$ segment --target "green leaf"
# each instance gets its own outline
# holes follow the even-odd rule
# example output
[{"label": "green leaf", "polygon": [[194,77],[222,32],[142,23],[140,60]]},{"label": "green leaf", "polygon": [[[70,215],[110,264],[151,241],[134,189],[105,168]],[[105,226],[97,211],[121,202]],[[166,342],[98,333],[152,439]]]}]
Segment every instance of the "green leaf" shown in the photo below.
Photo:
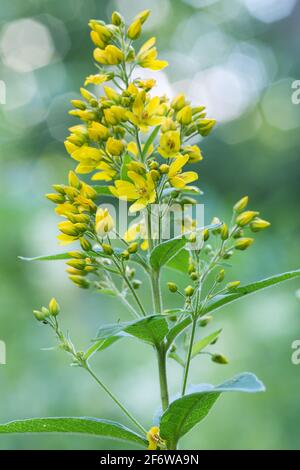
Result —
[{"label": "green leaf", "polygon": [[113,344],[117,341],[122,338],[121,334],[120,336],[112,336],[106,339],[102,339],[96,342],[85,351],[84,357],[86,360],[93,356],[96,352],[101,351],[107,348]]},{"label": "green leaf", "polygon": [[180,322],[172,327],[169,331],[166,337],[166,341],[167,347],[168,349],[179,334],[180,334],[191,324],[192,320],[190,316],[188,316]]},{"label": "green leaf", "polygon": [[262,392],[265,388],[261,381],[259,381],[255,375],[250,373],[243,373],[215,387],[211,385],[203,384],[195,388],[193,392],[172,402],[162,416],[160,423],[160,434],[162,439],[166,440],[170,449],[174,449],[179,439],[193,428],[197,424],[205,418],[220,395],[224,392],[232,392],[236,391],[249,393]]},{"label": "green leaf", "polygon": [[198,354],[205,348],[211,344],[211,342],[215,340],[220,334],[222,330],[223,329],[219,329],[211,334],[203,338],[202,338],[193,345],[192,352],[192,358],[196,356]]},{"label": "green leaf", "polygon": [[172,259],[184,246],[187,242],[187,240],[184,236],[172,239],[163,242],[158,245],[151,251],[150,258],[150,263],[154,270],[158,270]]},{"label": "green leaf", "polygon": [[188,269],[190,255],[188,251],[184,248],[183,248],[168,262],[166,266],[171,269],[179,271],[185,273],[187,273]]},{"label": "green leaf", "polygon": [[107,186],[93,185],[93,189],[98,193],[96,194],[107,196],[113,196],[109,188],[109,186]]},{"label": "green leaf", "polygon": [[38,418],[15,421],[0,425],[0,433],[6,434],[11,433],[56,433],[79,434],[84,434],[100,436],[120,440],[132,442],[140,445],[144,447],[147,443],[146,439],[128,428],[116,422],[94,418],[88,418],[82,417],[78,418],[72,417],[59,417],[55,418]]},{"label": "green leaf", "polygon": [[152,315],[132,322],[120,323],[115,324],[106,326],[99,329],[97,336],[97,340],[110,338],[112,336],[117,336],[121,333],[127,333],[127,334],[138,338],[144,341],[149,344],[154,345],[159,345],[165,337],[168,332],[168,324],[165,317],[161,315]]},{"label": "green leaf", "polygon": [[132,160],[129,154],[127,153],[126,153],[123,158],[123,160],[120,173],[120,178],[123,180],[130,181],[130,180],[127,175],[128,171],[127,164],[129,164]]},{"label": "green leaf", "polygon": [[160,127],[160,125],[158,126],[156,126],[150,135],[147,141],[144,146],[142,153],[142,159],[143,161],[146,157],[148,151],[151,145],[154,141],[159,131]]},{"label": "green leaf", "polygon": [[217,296],[209,302],[205,310],[205,313],[211,312],[216,310],[227,304],[244,297],[255,292],[262,290],[266,288],[280,283],[300,276],[300,269],[276,275],[244,286],[242,286],[237,288],[231,293],[226,294]]},{"label": "green leaf", "polygon": [[45,261],[64,260],[69,259],[72,257],[68,254],[70,253],[58,253],[60,254],[49,255],[45,255],[36,257],[32,257],[32,258],[20,256],[18,257],[20,260],[27,261]]}]

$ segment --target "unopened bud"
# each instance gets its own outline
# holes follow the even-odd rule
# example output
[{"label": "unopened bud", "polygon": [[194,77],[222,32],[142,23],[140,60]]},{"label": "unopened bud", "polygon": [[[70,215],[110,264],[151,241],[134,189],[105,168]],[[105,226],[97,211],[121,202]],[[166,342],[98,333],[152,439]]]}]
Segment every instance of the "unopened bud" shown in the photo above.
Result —
[{"label": "unopened bud", "polygon": [[56,316],[58,315],[60,311],[60,307],[58,303],[55,298],[52,298],[49,303],[49,309],[50,313],[52,316]]},{"label": "unopened bud", "polygon": [[213,354],[211,358],[212,361],[216,363],[224,365],[229,363],[228,359],[223,355],[221,354]]},{"label": "unopened bud", "polygon": [[271,226],[270,222],[267,221],[259,218],[255,218],[250,224],[250,227],[253,232],[257,232],[263,230]]},{"label": "unopened bud", "polygon": [[130,258],[130,254],[128,250],[124,250],[121,254],[121,256],[124,260],[128,260]]},{"label": "unopened bud", "polygon": [[169,165],[165,164],[161,164],[163,165],[160,165],[159,169],[162,174],[164,174],[168,173],[169,169]]},{"label": "unopened bud", "polygon": [[178,288],[176,284],[172,282],[168,282],[167,285],[168,288],[170,292],[175,293],[178,291]]},{"label": "unopened bud", "polygon": [[237,286],[238,288],[241,282],[239,281],[233,281],[229,282],[226,286],[226,289],[229,290],[233,290],[237,288]]},{"label": "unopened bud", "polygon": [[81,288],[88,289],[90,285],[89,281],[79,276],[76,276],[70,275],[69,278],[75,285]]},{"label": "unopened bud", "polygon": [[138,250],[138,243],[136,242],[134,242],[130,244],[127,249],[130,254],[133,254],[137,252]]},{"label": "unopened bud", "polygon": [[119,25],[124,24],[124,20],[120,13],[116,11],[115,10],[112,14],[111,20],[113,25],[117,26],[121,26]]},{"label": "unopened bud", "polygon": [[107,244],[103,244],[101,245],[103,250],[105,254],[109,255],[109,256],[113,254],[114,252],[111,246]]},{"label": "unopened bud", "polygon": [[79,238],[81,247],[84,251],[90,251],[92,248],[92,246],[90,242],[85,238]]},{"label": "unopened bud", "polygon": [[236,240],[234,247],[235,245],[235,248],[242,251],[247,249],[254,241],[254,239],[252,238],[241,238]]},{"label": "unopened bud", "polygon": [[212,320],[212,316],[208,316],[210,315],[203,317],[202,317],[199,322],[199,326],[202,327],[208,326],[206,325]]},{"label": "unopened bud", "polygon": [[135,290],[139,288],[142,283],[140,280],[136,280],[136,279],[132,281],[132,285]]},{"label": "unopened bud", "polygon": [[225,223],[224,223],[221,228],[221,230],[220,235],[222,240],[227,240],[228,238],[229,233],[227,224]]},{"label": "unopened bud", "polygon": [[60,194],[46,194],[45,197],[52,202],[54,202],[56,204],[61,204],[65,202],[65,198],[64,195]]},{"label": "unopened bud", "polygon": [[223,269],[221,269],[217,275],[216,278],[216,282],[220,283],[224,280],[225,274],[225,270]]},{"label": "unopened bud", "polygon": [[249,199],[248,196],[244,196],[233,206],[233,210],[237,213],[239,213],[241,212],[247,207]]},{"label": "unopened bud", "polygon": [[159,180],[161,175],[160,175],[159,171],[153,169],[153,170],[150,171],[150,174],[153,181],[157,181]]},{"label": "unopened bud", "polygon": [[259,213],[260,212],[254,211],[245,211],[238,215],[236,219],[236,224],[241,227],[248,225]]},{"label": "unopened bud", "polygon": [[186,287],[184,291],[186,296],[189,297],[191,297],[193,295],[194,291],[194,287],[189,285],[189,286]]}]

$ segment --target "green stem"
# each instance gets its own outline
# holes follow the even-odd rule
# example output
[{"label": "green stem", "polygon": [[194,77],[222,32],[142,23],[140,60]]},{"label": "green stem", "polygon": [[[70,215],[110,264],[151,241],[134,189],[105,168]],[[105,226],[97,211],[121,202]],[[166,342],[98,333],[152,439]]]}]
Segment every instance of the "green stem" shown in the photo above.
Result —
[{"label": "green stem", "polygon": [[147,314],[139,298],[131,284],[126,275],[125,273],[123,277],[126,284],[130,290],[143,315],[143,316],[147,316]]},{"label": "green stem", "polygon": [[167,383],[166,362],[166,352],[164,347],[159,347],[161,348],[157,348],[157,352],[158,364],[159,371],[160,391],[161,396],[162,410],[164,411],[168,408],[169,404],[168,384]]},{"label": "green stem", "polygon": [[184,372],[183,382],[182,389],[182,396],[184,396],[186,391],[187,382],[190,365],[191,361],[192,349],[194,341],[195,334],[197,321],[197,317],[195,316],[194,315],[193,320],[192,329],[189,346],[186,362]]},{"label": "green stem", "polygon": [[86,371],[90,374],[97,383],[110,397],[123,412],[145,435],[147,431],[144,428],[132,415],[126,408],[110,390],[96,375],[86,362],[83,366]]}]

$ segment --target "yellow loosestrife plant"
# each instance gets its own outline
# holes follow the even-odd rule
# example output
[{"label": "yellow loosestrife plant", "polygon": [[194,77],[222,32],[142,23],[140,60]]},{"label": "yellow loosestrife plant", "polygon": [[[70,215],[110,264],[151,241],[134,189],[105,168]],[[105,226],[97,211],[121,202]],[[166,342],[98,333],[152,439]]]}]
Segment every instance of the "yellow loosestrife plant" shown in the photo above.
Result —
[{"label": "yellow loosestrife plant", "polygon": [[[176,206],[194,205],[201,191],[194,184],[198,177],[192,166],[203,158],[200,148],[192,143],[198,137],[206,137],[214,128],[216,121],[207,117],[205,107],[201,105],[193,106],[182,93],[173,99],[155,95],[155,80],[139,78],[139,69],[162,70],[169,64],[158,58],[155,38],[150,38],[139,48],[133,47],[150,12],[146,10],[137,15],[127,28],[119,12],[113,12],[110,25],[98,20],[90,20],[91,39],[95,47],[93,55],[98,72],[88,76],[80,90],[83,99],[71,101],[74,109],[69,113],[81,122],[72,127],[64,145],[76,167],[69,172],[67,184],[54,184],[54,191],[46,197],[56,205],[55,211],[60,218],[58,239],[61,244],[77,244],[76,248],[63,254],[31,258],[41,260],[66,259],[68,277],[75,286],[113,295],[125,304],[132,319],[119,323],[101,326],[92,343],[85,351],[79,351],[60,327],[59,318],[61,314],[58,302],[53,298],[47,306],[33,312],[37,320],[52,328],[62,349],[72,357],[72,362],[86,371],[121,410],[131,427],[111,421],[92,418],[39,418],[17,421],[0,426],[0,432],[72,432],[90,434],[130,441],[138,447],[163,450],[175,450],[180,439],[205,417],[222,392],[259,392],[264,390],[263,384],[253,374],[243,373],[217,386],[188,386],[190,363],[204,354],[217,364],[225,365],[229,360],[215,348],[221,329],[205,334],[205,329],[211,322],[216,311],[223,306],[256,291],[300,275],[300,270],[284,273],[242,287],[239,280],[227,278],[227,260],[233,258],[237,252],[247,250],[254,241],[253,234],[269,227],[270,223],[261,218],[258,211],[248,209],[248,197],[244,196],[234,205],[230,224],[215,217],[207,227],[197,226],[197,221],[189,217],[183,219],[182,235],[164,240],[162,234],[166,213]],[[90,366],[91,358],[121,339],[125,343],[124,333],[149,344],[155,352],[158,366],[161,399],[160,410],[153,423],[141,424],[125,406],[122,398],[116,396]],[[115,219],[103,202],[109,197],[129,202],[129,214],[141,213],[143,218],[127,227],[126,233],[119,233]],[[167,365],[173,359],[183,368],[178,380],[178,393],[176,398],[169,396]],[[143,269],[152,290],[152,307],[139,295],[141,280],[136,277],[135,265]],[[160,273],[166,267],[173,267],[183,274],[186,284],[181,291],[171,277],[166,285],[162,285]],[[167,290],[178,299],[177,309],[168,309],[162,294]],[[158,221],[153,225],[154,206]]]}]

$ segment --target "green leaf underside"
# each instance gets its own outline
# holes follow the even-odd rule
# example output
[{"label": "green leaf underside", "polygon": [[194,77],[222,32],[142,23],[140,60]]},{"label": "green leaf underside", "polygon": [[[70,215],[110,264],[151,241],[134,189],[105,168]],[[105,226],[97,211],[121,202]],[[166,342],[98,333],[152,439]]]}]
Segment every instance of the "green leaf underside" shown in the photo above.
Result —
[{"label": "green leaf underside", "polygon": [[158,345],[164,338],[168,332],[168,325],[165,317],[161,315],[153,315],[133,322],[119,323],[111,325],[108,325],[98,330],[97,340],[102,339],[106,339],[124,333],[138,338],[152,345]]},{"label": "green leaf underside", "polygon": [[[208,313],[213,312],[228,304],[244,297],[253,293],[283,282],[300,276],[300,270],[296,270],[276,275],[273,276],[235,289],[234,293],[230,293],[222,295],[217,296],[209,302],[207,306],[202,313],[202,315]],[[191,317],[187,317],[179,323],[172,328],[170,330],[167,336],[167,342],[169,347],[179,334],[180,334],[190,325],[192,321]]]},{"label": "green leaf underside", "polygon": [[187,273],[188,269],[190,255],[188,251],[184,248],[183,248],[172,258],[169,261],[166,265],[166,267],[171,269],[174,270],[179,271],[183,273]]},{"label": "green leaf underside", "polygon": [[150,263],[153,269],[158,270],[172,259],[184,246],[187,242],[187,240],[184,236],[179,238],[176,238],[163,242],[155,247],[152,251],[150,255]]},{"label": "green leaf underside", "polygon": [[211,342],[215,340],[220,334],[222,330],[223,329],[220,329],[201,339],[194,344],[192,350],[192,358],[196,356],[198,354],[204,349],[211,344]]},{"label": "green leaf underside", "polygon": [[87,349],[84,355],[85,359],[89,359],[91,357],[97,352],[105,350],[117,341],[122,338],[121,334],[120,336],[112,336],[106,339],[102,339],[98,341],[97,341],[91,346]]},{"label": "green leaf underside", "polygon": [[94,418],[88,418],[82,417],[78,418],[72,417],[56,417],[54,418],[38,418],[15,421],[0,425],[0,433],[52,433],[85,434],[110,438],[119,440],[132,442],[144,446],[148,443],[143,437],[126,427],[116,422]]},{"label": "green leaf underside", "polygon": [[166,440],[171,448],[176,445],[179,439],[193,428],[197,424],[205,418],[220,395],[224,392],[232,392],[236,391],[250,393],[263,392],[265,388],[261,381],[259,381],[255,375],[250,373],[243,373],[215,387],[211,385],[201,385],[194,388],[199,390],[184,396],[172,402],[162,416],[160,423],[160,434],[162,439]]}]

